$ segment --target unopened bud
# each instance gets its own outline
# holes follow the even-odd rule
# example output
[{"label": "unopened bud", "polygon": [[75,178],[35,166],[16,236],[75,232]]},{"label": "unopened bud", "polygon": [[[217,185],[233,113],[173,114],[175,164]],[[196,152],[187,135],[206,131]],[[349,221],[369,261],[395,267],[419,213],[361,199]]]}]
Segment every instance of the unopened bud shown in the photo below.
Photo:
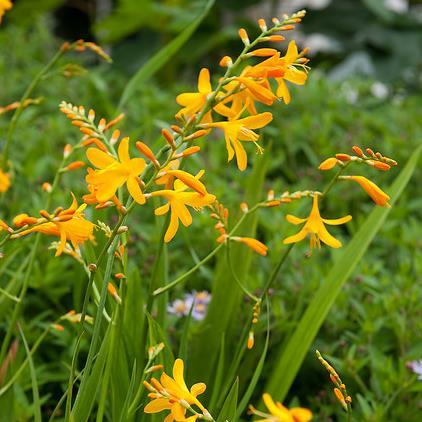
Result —
[{"label": "unopened bud", "polygon": [[69,165],[65,167],[65,170],[70,171],[78,169],[85,166],[85,163],[82,161],[75,161],[69,164]]},{"label": "unopened bud", "polygon": [[117,273],[113,276],[115,276],[115,278],[119,279],[123,279],[127,277],[122,273]]},{"label": "unopened bud", "polygon": [[364,154],[361,148],[355,145],[355,146],[352,147],[352,150],[358,155],[356,156],[363,157],[364,157]]},{"label": "unopened bud", "polygon": [[243,201],[240,205],[240,208],[242,212],[247,213],[249,210],[248,204],[244,202]]},{"label": "unopened bud", "polygon": [[351,160],[351,156],[349,154],[339,153],[340,154],[336,154],[335,156],[338,160],[343,161],[349,161]]},{"label": "unopened bud", "polygon": [[118,294],[116,289],[114,285],[110,282],[109,281],[107,288],[109,293],[113,298],[119,305],[123,302]]},{"label": "unopened bud", "polygon": [[238,32],[239,36],[244,44],[247,45],[251,44],[250,43],[248,35],[245,29],[244,28],[240,28]]},{"label": "unopened bud", "polygon": [[116,144],[120,136],[120,132],[117,128],[116,130],[114,130],[111,137],[109,142],[113,147]]},{"label": "unopened bud", "polygon": [[231,67],[233,64],[232,58],[229,56],[225,56],[220,60],[219,65],[223,67]]},{"label": "unopened bud", "polygon": [[64,158],[67,158],[69,156],[73,149],[72,145],[68,144],[66,144],[64,148],[63,153]]},{"label": "unopened bud", "polygon": [[42,190],[48,193],[50,193],[52,190],[52,185],[50,183],[46,182],[45,181],[42,185]]},{"label": "unopened bud", "polygon": [[88,270],[91,272],[95,272],[97,269],[97,265],[93,263],[90,263],[88,266]]},{"label": "unopened bud", "polygon": [[137,141],[135,145],[139,152],[149,159],[152,162],[155,167],[159,167],[160,165],[153,152],[146,144],[140,141]]},{"label": "unopened bud", "polygon": [[117,231],[117,234],[122,234],[128,231],[128,226],[120,226]]},{"label": "unopened bud", "polygon": [[200,151],[200,147],[198,146],[194,146],[186,149],[182,152],[176,155],[175,158],[180,158],[189,156],[194,154]]},{"label": "unopened bud", "polygon": [[159,364],[158,365],[154,365],[150,367],[146,372],[145,370],[145,373],[149,373],[154,372],[160,370],[164,369],[163,368],[163,365]]},{"label": "unopened bud", "polygon": [[165,128],[163,129],[162,130],[162,134],[163,136],[171,147],[173,149],[177,148],[176,147],[174,140],[174,138],[172,134],[168,131],[169,130]]},{"label": "unopened bud", "polygon": [[263,32],[267,31],[267,25],[264,19],[262,18],[258,20],[258,24],[260,28]]},{"label": "unopened bud", "polygon": [[247,343],[247,347],[249,350],[253,348],[254,344],[254,335],[253,331],[250,331],[248,337]]}]

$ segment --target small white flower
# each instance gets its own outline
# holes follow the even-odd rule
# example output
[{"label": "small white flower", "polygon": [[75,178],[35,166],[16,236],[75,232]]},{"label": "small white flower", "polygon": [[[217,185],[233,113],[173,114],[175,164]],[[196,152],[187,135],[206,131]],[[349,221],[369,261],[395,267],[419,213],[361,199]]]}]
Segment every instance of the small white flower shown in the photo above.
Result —
[{"label": "small white flower", "polygon": [[408,362],[407,365],[408,368],[417,375],[417,379],[421,381],[422,381],[422,359],[418,360],[416,360]]}]

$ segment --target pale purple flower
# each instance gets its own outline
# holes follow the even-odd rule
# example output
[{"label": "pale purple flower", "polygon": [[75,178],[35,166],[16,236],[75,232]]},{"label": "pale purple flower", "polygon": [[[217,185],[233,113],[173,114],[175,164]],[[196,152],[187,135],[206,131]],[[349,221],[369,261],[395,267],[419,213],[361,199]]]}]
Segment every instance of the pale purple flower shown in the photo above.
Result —
[{"label": "pale purple flower", "polygon": [[422,381],[422,359],[418,360],[416,360],[407,362],[406,366],[413,372],[417,375],[417,379],[421,381]]},{"label": "pale purple flower", "polygon": [[204,319],[207,311],[208,305],[211,299],[211,295],[206,291],[197,292],[193,291],[190,293],[186,293],[183,299],[177,299],[168,305],[167,310],[170,314],[176,315],[180,317],[189,315],[190,310],[193,304],[192,314],[192,318],[199,321]]}]

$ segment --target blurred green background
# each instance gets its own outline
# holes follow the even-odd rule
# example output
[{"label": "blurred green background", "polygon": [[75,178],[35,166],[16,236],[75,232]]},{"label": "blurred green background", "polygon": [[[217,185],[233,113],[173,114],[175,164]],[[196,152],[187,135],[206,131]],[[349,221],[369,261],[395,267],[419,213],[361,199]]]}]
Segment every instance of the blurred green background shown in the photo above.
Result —
[{"label": "blurred green background", "polygon": [[[263,146],[272,153],[265,187],[279,191],[322,187],[330,177],[315,170],[321,161],[337,152],[348,152],[353,144],[375,149],[403,164],[422,139],[421,113],[422,107],[422,4],[418,1],[392,0],[301,0],[283,1],[219,0],[188,43],[146,84],[140,86],[123,111],[128,115],[121,127],[122,133],[158,146],[160,129],[170,122],[178,108],[174,98],[180,92],[192,90],[200,67],[207,66],[215,76],[220,70],[216,64],[224,54],[235,56],[240,47],[236,29],[244,26],[252,35],[256,30],[256,20],[306,8],[309,15],[292,35],[301,47],[310,47],[311,71],[306,87],[292,87],[292,104],[273,107],[274,121],[264,132]],[[0,106],[18,100],[30,80],[49,59],[64,40],[89,39],[101,44],[115,61],[111,65],[102,63],[93,55],[74,54],[60,63],[76,63],[89,71],[69,79],[60,70],[38,88],[36,95],[43,98],[41,106],[28,108],[21,119],[12,153],[14,184],[0,217],[7,218],[21,212],[34,212],[43,207],[42,181],[51,181],[66,143],[74,143],[80,136],[57,110],[61,99],[95,109],[98,115],[113,117],[122,91],[129,78],[156,52],[169,42],[203,10],[204,1],[99,0],[95,1],[19,0],[0,26]],[[353,277],[344,290],[318,336],[315,346],[333,359],[355,399],[357,421],[421,421],[422,385],[405,365],[409,361],[422,358],[422,343],[421,174],[420,167]],[[82,270],[69,259],[51,260],[46,241],[30,290],[25,311],[28,327],[33,329],[27,341],[33,344],[45,320],[79,307],[85,282]],[[316,287],[329,269],[331,251],[324,250],[307,261],[304,247],[294,249],[292,262],[273,292],[274,332],[271,341],[274,351],[291,329],[288,322],[302,313]],[[234,164],[224,165],[227,156],[221,139],[217,135],[201,143],[202,155],[194,158],[198,167],[207,167],[207,186],[228,208],[237,208],[245,189],[245,175],[238,172]],[[51,336],[36,359],[46,415],[54,407],[66,385],[74,335],[71,330]],[[290,402],[297,397],[315,412],[317,421],[342,420],[342,413],[330,392],[329,381],[311,352],[289,396]],[[345,243],[363,222],[374,204],[357,188],[337,186],[324,212],[333,217],[350,213],[355,217],[339,236]],[[157,230],[151,213],[146,216],[134,216],[130,249],[133,271],[148,276],[154,258]],[[266,209],[259,221],[259,237],[272,249],[268,258],[258,260],[259,268],[252,283],[260,283],[282,251],[282,239],[290,229],[282,213]],[[12,407],[17,421],[31,420],[30,377],[1,402],[0,421],[6,420]],[[191,230],[196,254],[203,256],[212,248],[215,234],[206,215],[198,215]],[[192,249],[182,231],[170,246],[170,271],[180,273],[184,265],[189,268]],[[66,174],[55,202],[56,206],[69,203],[69,191],[84,194],[83,172]],[[212,264],[187,282],[189,288],[211,290]],[[385,174],[365,172],[386,190],[397,173],[395,169]],[[1,287],[21,277],[18,261],[7,272]],[[0,142],[4,140],[10,115],[0,115]],[[288,211],[296,215],[306,211],[293,205]],[[180,297],[183,290],[175,290],[170,297]],[[176,321],[171,330],[181,330],[181,323]],[[7,305],[2,307],[2,322],[7,314]],[[251,355],[249,365],[254,366],[257,358]],[[16,251],[16,256],[23,257],[24,249]],[[253,161],[263,158],[251,155]]]}]

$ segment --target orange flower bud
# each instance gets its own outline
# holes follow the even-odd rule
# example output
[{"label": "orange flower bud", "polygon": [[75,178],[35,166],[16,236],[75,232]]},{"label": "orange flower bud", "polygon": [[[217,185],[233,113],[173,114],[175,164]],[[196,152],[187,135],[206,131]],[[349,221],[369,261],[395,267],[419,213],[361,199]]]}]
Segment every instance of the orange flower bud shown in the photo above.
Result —
[{"label": "orange flower bud", "polygon": [[295,29],[295,26],[293,25],[283,25],[285,26],[281,26],[280,29],[282,31],[287,31]]},{"label": "orange flower bud", "polygon": [[186,149],[182,152],[178,154],[177,154],[175,158],[177,158],[186,157],[194,154],[200,151],[200,147],[198,146],[194,146]]},{"label": "orange flower bud", "polygon": [[366,152],[373,157],[375,156],[375,154],[371,148],[366,148]]},{"label": "orange flower bud", "polygon": [[162,130],[162,134],[163,136],[171,147],[173,148],[171,149],[175,149],[175,144],[173,135],[168,131],[168,129],[163,128]]},{"label": "orange flower bud", "polygon": [[[280,200],[272,200],[265,203],[267,204],[264,204],[268,207],[275,207],[280,205],[282,201],[283,202],[284,202],[283,198],[280,202]],[[287,201],[290,202],[291,202],[291,200]]]},{"label": "orange flower bud", "polygon": [[263,32],[267,31],[267,25],[264,19],[262,19],[262,18],[258,20],[258,24],[260,28]]},{"label": "orange flower bud", "polygon": [[219,65],[223,67],[228,67],[232,66],[233,62],[231,57],[227,56],[225,56],[220,60]]},{"label": "orange flower bud", "polygon": [[72,145],[68,144],[66,144],[63,150],[63,154],[64,158],[67,158],[71,153],[73,149]]},{"label": "orange flower bud", "polygon": [[254,335],[253,331],[250,331],[248,337],[247,343],[247,347],[249,350],[253,348],[254,344]]},{"label": "orange flower bud", "polygon": [[188,186],[202,195],[205,195],[207,192],[204,185],[196,178],[190,174],[184,171],[180,170],[170,170],[166,172],[166,174],[174,176],[183,182],[184,184]]},{"label": "orange flower bud", "polygon": [[251,44],[250,43],[248,35],[245,29],[244,28],[240,28],[238,32],[239,36],[244,44],[247,45]]},{"label": "orange flower bud", "polygon": [[254,50],[248,53],[247,55],[249,56],[264,57],[273,56],[279,52],[275,49],[271,48],[262,48],[260,49]]},{"label": "orange flower bud", "polygon": [[323,170],[324,171],[332,169],[337,163],[337,158],[331,157],[322,162],[318,168],[319,170]]},{"label": "orange flower bud", "polygon": [[120,122],[125,116],[125,115],[126,114],[122,113],[119,115],[114,119],[109,122],[105,125],[104,130],[107,130],[113,126],[114,126]]},{"label": "orange flower bud", "polygon": [[48,193],[50,193],[52,189],[52,185],[50,183],[46,182],[45,181],[42,185],[42,190]]},{"label": "orange flower bud", "polygon": [[127,277],[122,273],[117,273],[113,276],[115,276],[115,278],[119,279],[123,279]]},{"label": "orange flower bud", "polygon": [[340,153],[335,155],[338,160],[343,161],[350,161],[351,157],[349,154]]},{"label": "orange flower bud", "polygon": [[344,396],[341,391],[337,388],[333,388],[335,389],[333,390],[335,395],[338,400],[342,405],[344,409],[347,409],[347,404],[345,400]]},{"label": "orange flower bud", "polygon": [[242,202],[240,205],[240,208],[242,212],[247,213],[249,210],[248,204],[246,202]]},{"label": "orange flower bud", "polygon": [[183,133],[183,131],[179,126],[175,125],[172,125],[170,126],[172,130],[176,133],[181,134]]},{"label": "orange flower bud", "polygon": [[58,324],[52,324],[51,327],[57,331],[61,332],[64,331],[64,327],[62,325]]},{"label": "orange flower bud", "polygon": [[74,161],[64,168],[68,171],[71,171],[77,169],[78,169],[85,166],[85,163],[82,161]]},{"label": "orange flower bud", "polygon": [[391,168],[389,164],[383,162],[377,161],[367,160],[366,163],[371,166],[379,170],[386,171],[387,171]]},{"label": "orange flower bud", "polygon": [[285,37],[284,37],[280,35],[272,35],[268,37],[264,37],[266,38],[266,41],[273,42],[280,42],[285,40]]},{"label": "orange flower bud", "polygon": [[116,303],[121,304],[121,299],[118,294],[116,289],[112,283],[110,282],[109,282],[107,287],[110,294],[116,302]]},{"label": "orange flower bud", "polygon": [[94,131],[91,129],[84,127],[80,127],[80,131],[84,134],[91,136],[95,136],[96,135],[95,131]]},{"label": "orange flower bud", "polygon": [[256,239],[247,237],[231,237],[232,240],[240,242],[252,249],[259,254],[263,256],[267,256],[268,247],[264,244]]},{"label": "orange flower bud", "polygon": [[359,157],[364,157],[364,154],[361,148],[357,146],[353,146],[352,149]]},{"label": "orange flower bud", "polygon": [[158,161],[155,156],[152,150],[144,143],[140,141],[137,141],[135,145],[139,152],[149,159],[153,162],[154,166],[159,167],[159,165]]},{"label": "orange flower bud", "polygon": [[185,140],[191,140],[199,138],[207,134],[210,131],[203,129],[201,129],[186,137]]}]

